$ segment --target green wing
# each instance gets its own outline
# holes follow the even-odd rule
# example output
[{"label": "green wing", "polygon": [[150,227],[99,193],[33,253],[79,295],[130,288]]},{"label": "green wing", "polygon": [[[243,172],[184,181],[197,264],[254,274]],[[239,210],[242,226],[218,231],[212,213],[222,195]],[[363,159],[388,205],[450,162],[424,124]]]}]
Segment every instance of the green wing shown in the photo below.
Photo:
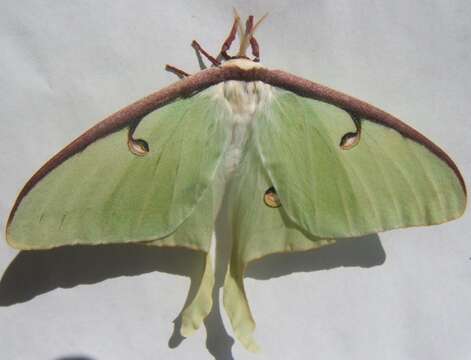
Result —
[{"label": "green wing", "polygon": [[[423,145],[402,135],[396,130],[365,119],[361,120],[361,134],[356,145],[347,150],[339,146],[346,133],[353,133],[360,125],[356,118],[338,107],[273,88],[274,94],[271,102],[259,112],[253,122],[254,126],[244,147],[242,160],[228,187],[228,204],[233,242],[231,258],[224,285],[224,304],[237,338],[248,350],[257,351],[258,347],[252,337],[255,325],[248,303],[243,283],[244,272],[249,262],[272,253],[309,250],[334,243],[333,238],[357,236],[400,227],[440,223],[460,216],[465,208],[466,194],[459,175],[447,163]],[[265,202],[265,193],[273,187],[279,199],[279,207],[269,207]]]},{"label": "green wing", "polygon": [[394,129],[365,119],[361,119],[361,135],[357,145],[347,150],[339,145],[345,134],[355,130],[354,121],[349,113],[335,106],[280,90],[275,90],[275,97],[265,113],[260,113],[255,122],[256,141],[269,177],[281,200],[282,205],[290,219],[307,232],[320,237],[350,237],[402,227],[442,223],[460,216],[465,209],[466,193],[458,175],[447,163],[422,144],[404,136]]},{"label": "green wing", "polygon": [[252,334],[255,328],[255,324],[250,311],[243,284],[243,276],[248,263],[269,254],[281,252],[308,250],[336,242],[332,240],[323,240],[306,233],[287,217],[283,207],[275,208],[268,207],[264,202],[264,193],[272,184],[263,166],[260,155],[252,138],[249,138],[243,150],[243,156],[234,176],[228,186],[228,206],[231,225],[233,244],[229,268],[226,274],[224,289],[224,305],[231,322],[235,335],[248,350],[257,351],[258,347],[252,338]]},{"label": "green wing", "polygon": [[[224,107],[212,98],[205,91],[198,95],[176,101],[153,112],[142,119],[134,132],[134,138],[146,140],[150,150],[145,156],[137,156],[128,149],[128,129],[122,129],[92,143],[81,152],[74,155],[51,171],[43,178],[22,198],[9,222],[7,229],[7,239],[12,246],[22,249],[43,249],[64,245],[132,242],[155,240],[172,234],[188,217],[213,182],[216,170],[229,140],[229,130],[226,125]],[[176,245],[205,250],[209,249],[209,241],[194,238],[178,241]],[[213,217],[213,210],[211,205],[200,210]]]},{"label": "green wing", "polygon": [[211,310],[214,278],[209,257],[209,251],[218,199],[221,195],[221,185],[216,180],[216,173],[230,139],[226,108],[212,97],[207,90],[189,98],[178,100],[151,113],[141,120],[131,136],[136,139],[145,139],[149,151],[143,156],[136,156],[128,147],[129,129],[122,129],[94,142],[56,167],[32,187],[26,195],[18,200],[7,227],[7,240],[13,246],[20,249],[46,249],[64,245],[139,242],[144,241],[151,246],[178,246],[197,250],[204,260],[199,287],[193,299],[182,313],[181,334],[187,337],[197,330]]}]

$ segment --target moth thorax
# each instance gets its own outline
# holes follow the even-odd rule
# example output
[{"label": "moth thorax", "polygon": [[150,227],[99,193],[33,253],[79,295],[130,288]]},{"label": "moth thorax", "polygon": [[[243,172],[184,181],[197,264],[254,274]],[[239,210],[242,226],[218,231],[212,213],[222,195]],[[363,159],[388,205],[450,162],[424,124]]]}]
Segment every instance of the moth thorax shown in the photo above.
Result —
[{"label": "moth thorax", "polygon": [[239,81],[227,81],[223,83],[223,94],[233,114],[241,116],[244,118],[254,114],[263,104],[269,96],[270,92],[270,86],[258,81],[249,82]]}]

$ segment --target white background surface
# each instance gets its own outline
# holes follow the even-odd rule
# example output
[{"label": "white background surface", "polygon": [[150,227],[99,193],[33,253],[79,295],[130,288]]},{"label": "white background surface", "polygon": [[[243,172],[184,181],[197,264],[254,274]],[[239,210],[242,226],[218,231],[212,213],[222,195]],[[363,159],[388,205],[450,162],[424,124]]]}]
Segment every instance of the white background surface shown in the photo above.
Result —
[{"label": "white background surface", "polygon": [[[3,229],[11,206],[23,183],[52,155],[99,120],[135,100],[176,80],[162,69],[167,62],[194,73],[199,65],[189,44],[196,38],[210,51],[216,54],[231,25],[233,5],[244,15],[271,13],[257,34],[263,62],[267,67],[284,69],[366,100],[402,118],[444,148],[458,164],[467,182],[471,185],[471,103],[470,99],[471,81],[471,6],[469,1],[210,1],[3,1],[0,6],[0,218]],[[233,341],[225,313],[216,305],[205,326],[194,337],[183,340],[174,333],[172,321],[178,316],[187,295],[192,271],[198,265],[190,253],[134,247],[67,248],[44,252],[18,252],[0,241],[0,359],[79,359],[83,360],[128,359],[293,359],[471,359],[471,216],[469,210],[462,219],[439,226],[395,231],[361,239],[343,241],[333,247],[302,254],[274,256],[251,267],[246,278],[248,296],[257,324],[256,336],[264,352],[254,356]],[[222,282],[223,269],[218,268],[218,281]]]}]

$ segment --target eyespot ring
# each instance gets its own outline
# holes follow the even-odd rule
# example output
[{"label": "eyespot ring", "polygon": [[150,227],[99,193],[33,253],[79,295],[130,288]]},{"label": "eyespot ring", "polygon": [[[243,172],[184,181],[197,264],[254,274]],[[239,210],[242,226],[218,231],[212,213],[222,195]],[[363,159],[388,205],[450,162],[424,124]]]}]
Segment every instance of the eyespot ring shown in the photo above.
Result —
[{"label": "eyespot ring", "polygon": [[269,207],[273,208],[277,208],[281,206],[281,202],[277,193],[274,187],[272,186],[265,191],[263,200],[265,204]]},{"label": "eyespot ring", "polygon": [[132,153],[137,156],[141,157],[146,155],[149,151],[149,146],[147,142],[145,140],[141,139],[134,139],[133,134],[136,128],[140,121],[140,119],[133,124],[129,127],[128,132],[128,139],[127,144],[130,151]]},{"label": "eyespot ring", "polygon": [[340,142],[339,146],[344,150],[349,150],[356,146],[359,142],[361,137],[361,121],[359,117],[357,115],[350,113],[351,119],[353,120],[356,130],[355,132],[349,132],[343,135]]},{"label": "eyespot ring", "polygon": [[139,156],[145,156],[149,151],[149,146],[147,142],[145,140],[141,139],[133,139],[132,137],[128,139],[128,147],[129,149],[134,155]]}]

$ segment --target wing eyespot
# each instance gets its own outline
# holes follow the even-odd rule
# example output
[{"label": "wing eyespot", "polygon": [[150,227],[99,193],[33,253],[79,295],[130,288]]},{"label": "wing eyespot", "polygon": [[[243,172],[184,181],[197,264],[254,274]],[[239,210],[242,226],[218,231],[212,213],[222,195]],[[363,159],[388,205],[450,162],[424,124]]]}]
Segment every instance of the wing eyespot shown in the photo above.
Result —
[{"label": "wing eyespot", "polygon": [[128,140],[128,147],[129,149],[134,155],[139,156],[145,156],[149,151],[149,146],[147,142],[145,140],[141,139],[132,139],[132,138]]},{"label": "wing eyespot", "polygon": [[150,151],[148,143],[145,140],[141,139],[134,139],[133,134],[140,120],[139,120],[129,127],[128,134],[128,139],[127,144],[130,151],[132,153],[137,156],[141,156],[140,157],[144,156]]},{"label": "wing eyespot", "polygon": [[274,187],[272,186],[265,191],[264,196],[264,203],[269,207],[273,208],[277,208],[281,206],[281,202]]},{"label": "wing eyespot", "polygon": [[354,114],[350,113],[349,113],[353,121],[356,128],[356,132],[349,132],[343,135],[340,142],[339,146],[344,150],[349,150],[351,149],[359,143],[361,136],[361,121],[359,117]]}]

